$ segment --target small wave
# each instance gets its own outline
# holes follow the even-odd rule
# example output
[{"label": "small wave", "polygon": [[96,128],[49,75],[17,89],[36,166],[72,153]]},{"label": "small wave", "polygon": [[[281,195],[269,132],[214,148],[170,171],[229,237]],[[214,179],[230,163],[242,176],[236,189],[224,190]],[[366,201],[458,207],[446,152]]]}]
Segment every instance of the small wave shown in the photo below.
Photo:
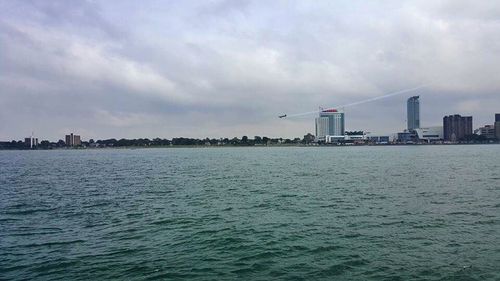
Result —
[{"label": "small wave", "polygon": [[263,252],[258,253],[248,256],[242,257],[238,259],[238,262],[243,262],[255,260],[258,261],[262,259],[265,259],[275,257],[279,255],[275,252],[271,251],[265,251]]},{"label": "small wave", "polygon": [[343,274],[356,268],[357,267],[362,266],[368,264],[368,261],[363,259],[358,259],[354,260],[351,260],[347,261],[334,265],[331,266],[327,269],[320,272],[320,275],[331,277],[333,276],[337,276]]},{"label": "small wave", "polygon": [[480,225],[491,225],[498,224],[498,221],[494,219],[490,219],[492,220],[482,220],[475,222],[475,224]]},{"label": "small wave", "polygon": [[282,198],[288,198],[293,197],[291,198],[295,197],[299,197],[298,196],[297,194],[281,194],[277,197]]},{"label": "small wave", "polygon": [[342,238],[354,238],[361,237],[362,235],[358,233],[352,233],[348,234],[345,234],[340,237]]},{"label": "small wave", "polygon": [[314,254],[329,252],[336,251],[343,248],[342,246],[336,245],[330,245],[328,246],[321,246],[311,250],[309,251]]},{"label": "small wave", "polygon": [[31,248],[35,247],[39,247],[62,246],[76,244],[81,243],[85,243],[85,241],[83,240],[73,240],[69,241],[55,241],[43,243],[35,243],[19,246],[13,246],[16,247]]},{"label": "small wave", "polygon": [[4,214],[11,215],[26,215],[33,214],[41,212],[48,212],[53,211],[59,209],[57,208],[37,208],[35,209],[16,210],[9,210],[4,212]]},{"label": "small wave", "polygon": [[0,218],[0,222],[5,222],[14,221],[18,221],[21,219],[11,218]]},{"label": "small wave", "polygon": [[401,221],[385,222],[380,223],[380,225],[385,226],[395,225],[404,224],[405,222],[401,220]]}]

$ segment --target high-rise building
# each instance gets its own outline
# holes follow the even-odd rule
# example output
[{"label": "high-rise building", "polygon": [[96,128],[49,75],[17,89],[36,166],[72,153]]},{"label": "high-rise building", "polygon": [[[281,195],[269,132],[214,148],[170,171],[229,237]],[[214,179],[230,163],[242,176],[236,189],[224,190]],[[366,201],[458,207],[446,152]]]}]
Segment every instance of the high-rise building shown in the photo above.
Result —
[{"label": "high-rise building", "polygon": [[319,140],[325,140],[325,138],[328,134],[328,118],[326,117],[317,117],[315,120],[315,125],[316,139]]},{"label": "high-rise building", "polygon": [[420,128],[420,111],[419,100],[419,96],[412,96],[414,97],[410,97],[407,101],[407,127],[408,131],[412,131],[415,129]]},{"label": "high-rise building", "polygon": [[457,114],[458,115],[451,115],[443,117],[443,126],[444,140],[449,141],[458,141],[468,135],[472,135],[472,116],[465,116],[463,117]]},{"label": "high-rise building", "polygon": [[339,111],[335,109],[329,109],[320,111],[319,116],[315,119],[316,139],[318,141],[325,141],[327,142],[334,137],[334,139],[339,139],[344,137],[345,129],[345,124],[344,113]]},{"label": "high-rise building", "polygon": [[73,146],[73,133],[69,134],[71,135],[66,135],[65,138],[65,142],[66,146]]},{"label": "high-rise building", "polygon": [[500,114],[498,113],[496,114],[495,115],[495,121],[494,125],[495,131],[495,135],[498,141],[499,139],[500,141]]},{"label": "high-rise building", "polygon": [[29,148],[37,147],[38,145],[38,138],[30,137],[26,138],[25,137],[24,143],[26,147],[31,147]]},{"label": "high-rise building", "polygon": [[81,139],[80,135],[74,135],[72,132],[70,135],[66,135],[65,138],[65,142],[66,146],[72,147],[75,146],[80,146],[81,144]]},{"label": "high-rise building", "polygon": [[80,135],[74,135],[73,142],[73,146],[80,146],[81,144],[81,140]]},{"label": "high-rise building", "polygon": [[32,139],[30,136],[29,138],[25,138],[24,143],[25,146],[27,147],[31,147],[32,145]]},{"label": "high-rise building", "polygon": [[320,112],[319,117],[324,117],[328,118],[328,131],[327,135],[338,136],[343,136],[345,132],[345,122],[344,113],[339,111],[335,109],[327,109],[329,110],[324,110]]}]

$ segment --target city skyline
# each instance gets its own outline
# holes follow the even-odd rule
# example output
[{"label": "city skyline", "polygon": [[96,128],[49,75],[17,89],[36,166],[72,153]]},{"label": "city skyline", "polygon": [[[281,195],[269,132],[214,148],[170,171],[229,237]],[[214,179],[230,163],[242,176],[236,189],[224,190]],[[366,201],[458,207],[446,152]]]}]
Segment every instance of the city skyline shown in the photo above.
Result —
[{"label": "city skyline", "polygon": [[428,86],[413,93],[345,109],[346,130],[362,130],[388,135],[406,128],[406,99],[413,94],[421,96],[421,126],[441,126],[443,116],[454,114],[474,117],[473,129],[492,123],[491,117],[500,107],[500,82],[496,78],[500,65],[493,63],[500,60],[500,22],[500,4],[481,2],[432,1],[371,3],[318,1],[312,2],[267,3],[254,1],[174,2],[169,3],[121,1],[2,1],[0,5],[0,43],[2,47],[0,70],[0,140],[23,139],[34,131],[39,139],[58,139],[69,132],[77,132],[86,138],[189,137],[197,138],[254,135],[293,137],[314,132],[314,116],[290,119],[275,118],[282,112],[302,112],[338,104],[344,104],[423,84]]}]

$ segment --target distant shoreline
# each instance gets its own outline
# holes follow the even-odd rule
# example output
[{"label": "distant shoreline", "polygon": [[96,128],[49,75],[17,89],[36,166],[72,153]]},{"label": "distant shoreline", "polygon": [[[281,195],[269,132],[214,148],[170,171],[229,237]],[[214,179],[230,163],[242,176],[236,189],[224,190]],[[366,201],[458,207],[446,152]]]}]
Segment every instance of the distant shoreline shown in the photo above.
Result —
[{"label": "distant shoreline", "polygon": [[0,148],[0,151],[62,151],[69,150],[73,151],[84,150],[116,150],[125,149],[129,150],[163,148],[167,149],[186,148],[208,148],[206,149],[215,148],[279,148],[302,147],[390,147],[413,146],[447,146],[470,145],[498,145],[500,142],[495,142],[493,143],[432,143],[428,144],[424,143],[414,144],[403,144],[405,143],[396,144],[338,144],[340,145],[332,144],[308,145],[304,144],[299,145],[295,144],[262,145],[176,145],[154,146],[124,146],[114,147],[110,146],[106,147],[83,147],[39,148],[30,149],[30,148],[23,149],[17,148]]}]

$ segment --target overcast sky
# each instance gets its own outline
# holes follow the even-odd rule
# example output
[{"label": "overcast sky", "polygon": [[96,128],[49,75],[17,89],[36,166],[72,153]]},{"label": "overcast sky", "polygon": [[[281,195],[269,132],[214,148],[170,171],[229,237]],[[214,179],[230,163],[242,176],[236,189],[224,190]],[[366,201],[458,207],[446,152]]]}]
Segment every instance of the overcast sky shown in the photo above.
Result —
[{"label": "overcast sky", "polygon": [[318,108],[350,103],[425,84],[426,88],[346,109],[346,129],[383,133],[392,133],[405,128],[406,98],[417,93],[421,96],[421,122],[423,126],[441,125],[443,116],[449,114],[474,115],[474,127],[494,123],[494,112],[500,112],[500,1],[251,1],[68,1],[14,1],[0,0],[0,140],[20,139],[34,132],[39,138],[56,141],[69,132],[81,134],[83,139],[154,137],[230,137],[248,135],[295,137],[314,132],[314,115],[278,120],[277,115],[312,111]]}]

